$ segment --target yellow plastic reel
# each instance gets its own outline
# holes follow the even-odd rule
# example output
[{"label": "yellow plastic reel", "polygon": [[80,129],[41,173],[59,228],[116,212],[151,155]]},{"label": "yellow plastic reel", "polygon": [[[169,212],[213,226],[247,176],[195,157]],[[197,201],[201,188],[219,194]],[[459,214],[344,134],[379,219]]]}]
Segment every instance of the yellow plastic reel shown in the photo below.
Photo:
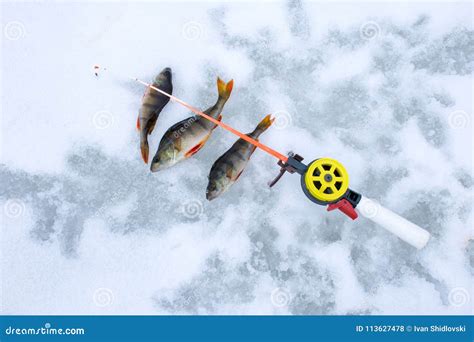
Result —
[{"label": "yellow plastic reel", "polygon": [[321,158],[314,161],[309,165],[304,177],[306,189],[318,201],[331,203],[341,198],[346,192],[349,186],[349,177],[347,172],[343,165],[336,160],[329,158]]}]

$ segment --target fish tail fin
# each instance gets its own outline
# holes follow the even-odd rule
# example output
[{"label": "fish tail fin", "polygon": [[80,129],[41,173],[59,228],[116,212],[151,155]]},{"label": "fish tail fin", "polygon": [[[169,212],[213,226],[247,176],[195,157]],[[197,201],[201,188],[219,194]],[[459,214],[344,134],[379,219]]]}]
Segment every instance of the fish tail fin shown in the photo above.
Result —
[{"label": "fish tail fin", "polygon": [[142,134],[140,141],[140,146],[141,154],[142,158],[146,165],[148,163],[149,151],[149,147],[147,138],[146,134],[144,137]]},{"label": "fish tail fin", "polygon": [[271,126],[275,119],[271,117],[271,114],[268,114],[264,119],[263,118],[252,133],[253,136],[257,137]]},{"label": "fish tail fin", "polygon": [[217,86],[218,90],[219,98],[224,100],[227,101],[230,96],[231,93],[233,88],[233,80],[231,80],[227,83],[226,83],[218,77],[217,80]]}]

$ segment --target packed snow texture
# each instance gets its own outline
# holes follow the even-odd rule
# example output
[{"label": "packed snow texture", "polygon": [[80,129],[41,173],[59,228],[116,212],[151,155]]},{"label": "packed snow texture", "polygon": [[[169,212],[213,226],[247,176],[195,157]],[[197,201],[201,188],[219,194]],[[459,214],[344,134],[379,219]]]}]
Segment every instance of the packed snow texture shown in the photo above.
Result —
[{"label": "packed snow texture", "polygon": [[[148,3],[144,2],[71,4],[56,2],[2,2],[2,153],[0,169],[0,198],[2,209],[2,314],[465,314],[472,313],[474,261],[472,194],[472,84],[474,49],[471,3],[309,3],[293,0],[286,2],[236,2]],[[173,168],[153,174],[141,160],[135,124],[144,88],[127,77],[131,76],[150,81],[166,65],[173,69],[174,94],[203,110],[216,101],[216,76],[236,82],[222,121],[248,133],[268,112],[276,115],[276,124],[261,136],[261,141],[284,153],[295,151],[310,161],[319,157],[333,157],[344,163],[350,174],[351,188],[378,201],[428,230],[433,236],[426,248],[419,251],[362,217],[355,221],[310,202],[301,191],[299,176],[287,174],[272,190],[266,185],[278,172],[277,159],[257,150],[239,181],[224,195],[209,203],[205,198],[208,172],[212,164],[237,138],[217,128],[202,151]],[[191,114],[177,103],[167,104],[149,141],[152,155],[167,127]],[[108,70],[94,77],[92,65],[106,66]]]}]

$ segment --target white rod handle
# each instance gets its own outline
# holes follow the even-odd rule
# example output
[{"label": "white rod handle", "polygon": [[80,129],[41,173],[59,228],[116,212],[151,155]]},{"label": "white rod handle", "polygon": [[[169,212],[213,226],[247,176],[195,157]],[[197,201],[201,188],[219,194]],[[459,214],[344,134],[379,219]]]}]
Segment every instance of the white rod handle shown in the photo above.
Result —
[{"label": "white rod handle", "polygon": [[371,220],[397,236],[401,239],[418,249],[423,248],[427,243],[430,237],[429,232],[402,217],[388,209],[382,206],[377,202],[363,196],[362,196],[356,208],[361,215]]}]

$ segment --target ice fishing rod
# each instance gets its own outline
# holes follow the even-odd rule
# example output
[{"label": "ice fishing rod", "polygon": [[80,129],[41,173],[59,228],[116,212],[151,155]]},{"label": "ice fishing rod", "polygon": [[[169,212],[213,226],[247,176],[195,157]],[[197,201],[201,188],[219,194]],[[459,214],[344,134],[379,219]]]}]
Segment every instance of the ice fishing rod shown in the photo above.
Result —
[{"label": "ice fishing rod", "polygon": [[[381,205],[377,202],[354,191],[349,188],[349,176],[344,166],[336,160],[331,158],[318,158],[307,164],[302,163],[304,158],[291,152],[286,156],[222,122],[213,118],[182,100],[146,82],[134,77],[129,77],[134,81],[150,88],[166,96],[199,115],[277,158],[280,172],[269,184],[270,187],[274,186],[285,173],[298,173],[301,177],[301,186],[304,193],[312,202],[320,205],[327,206],[327,211],[339,210],[353,220],[357,219],[359,213],[397,236],[404,241],[419,249],[423,248],[431,238],[429,232]],[[95,65],[95,69],[100,68]]]}]

